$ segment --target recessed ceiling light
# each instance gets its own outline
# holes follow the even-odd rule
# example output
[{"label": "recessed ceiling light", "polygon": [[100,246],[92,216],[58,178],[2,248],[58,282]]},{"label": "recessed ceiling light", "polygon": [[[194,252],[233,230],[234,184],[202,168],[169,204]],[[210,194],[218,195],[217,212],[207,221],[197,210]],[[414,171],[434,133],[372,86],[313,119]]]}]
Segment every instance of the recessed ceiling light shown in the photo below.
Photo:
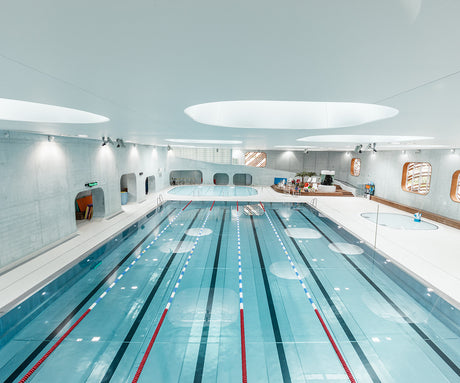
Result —
[{"label": "recessed ceiling light", "polygon": [[316,136],[310,136],[297,139],[297,141],[318,142],[351,143],[367,143],[371,142],[388,143],[392,143],[395,141],[405,141],[424,140],[431,139],[434,137],[416,136],[397,136],[375,135],[320,135]]},{"label": "recessed ceiling light", "polygon": [[75,109],[52,105],[38,103],[18,100],[0,98],[0,119],[12,121],[37,122],[48,123],[76,123],[80,124],[93,123],[100,123],[110,121],[107,117]]},{"label": "recessed ceiling light", "polygon": [[191,139],[165,139],[165,141],[177,143],[181,143],[200,144],[241,144],[242,142],[243,141],[233,140],[211,140]]},{"label": "recessed ceiling light", "polygon": [[390,107],[372,104],[341,102],[317,102],[295,101],[271,101],[248,100],[244,101],[226,101],[201,104],[190,106],[183,111],[196,122],[211,125],[238,128],[281,129],[315,129],[338,128],[361,125],[367,123],[392,117],[398,114],[398,110]]}]

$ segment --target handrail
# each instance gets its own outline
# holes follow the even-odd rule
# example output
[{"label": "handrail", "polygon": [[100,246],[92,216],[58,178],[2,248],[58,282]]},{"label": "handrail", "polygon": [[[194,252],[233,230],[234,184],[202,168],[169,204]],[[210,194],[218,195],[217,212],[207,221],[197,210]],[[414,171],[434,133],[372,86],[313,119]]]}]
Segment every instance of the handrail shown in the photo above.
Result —
[{"label": "handrail", "polygon": [[317,204],[318,200],[315,196],[315,198],[313,198],[310,202],[312,206],[317,207]]}]

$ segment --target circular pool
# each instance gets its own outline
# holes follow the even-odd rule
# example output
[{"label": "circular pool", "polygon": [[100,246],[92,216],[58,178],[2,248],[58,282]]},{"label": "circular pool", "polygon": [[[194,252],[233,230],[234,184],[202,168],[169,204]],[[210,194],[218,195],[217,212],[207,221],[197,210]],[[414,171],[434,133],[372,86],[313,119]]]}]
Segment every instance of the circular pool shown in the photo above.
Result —
[{"label": "circular pool", "polygon": [[257,195],[257,190],[251,187],[241,186],[218,186],[192,185],[187,186],[179,186],[175,187],[167,192],[170,194],[185,196],[220,196],[224,197],[241,196],[248,196]]}]

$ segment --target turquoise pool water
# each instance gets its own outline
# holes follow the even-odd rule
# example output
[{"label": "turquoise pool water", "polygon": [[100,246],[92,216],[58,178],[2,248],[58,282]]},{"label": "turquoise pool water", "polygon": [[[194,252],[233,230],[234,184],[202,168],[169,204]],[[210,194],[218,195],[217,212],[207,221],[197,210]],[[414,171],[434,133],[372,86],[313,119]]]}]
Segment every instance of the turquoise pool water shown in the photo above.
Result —
[{"label": "turquoise pool water", "polygon": [[248,196],[257,195],[257,190],[251,187],[241,186],[212,186],[195,185],[191,186],[179,186],[172,189],[167,193],[170,194],[185,196],[221,196],[225,197],[242,196]]},{"label": "turquoise pool water", "polygon": [[[460,345],[459,312],[350,234],[304,204],[267,203],[263,215],[246,215],[243,203],[221,202],[212,203],[194,201],[184,209],[186,202],[168,202],[161,211],[142,221],[113,246],[109,244],[106,250],[86,259],[78,266],[80,273],[73,274],[56,289],[45,289],[39,292],[40,297],[51,297],[26,311],[26,302],[12,310],[8,327],[1,320],[0,353],[0,382],[18,382],[78,319],[86,315],[29,378],[30,382],[132,382],[153,336],[157,335],[139,378],[139,382],[241,382],[243,373],[240,292],[244,297],[244,317],[247,382],[349,382],[348,377],[322,325],[299,280],[303,282],[356,382],[456,382],[460,380]],[[241,258],[241,287],[240,282],[239,254]]]}]

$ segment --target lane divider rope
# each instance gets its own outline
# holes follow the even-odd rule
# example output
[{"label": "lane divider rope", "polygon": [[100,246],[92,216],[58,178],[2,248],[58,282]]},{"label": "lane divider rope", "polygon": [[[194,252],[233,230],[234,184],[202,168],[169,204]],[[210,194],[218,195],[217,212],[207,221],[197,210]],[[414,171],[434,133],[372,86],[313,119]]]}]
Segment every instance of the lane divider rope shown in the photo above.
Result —
[{"label": "lane divider rope", "polygon": [[51,354],[62,342],[75,328],[94,308],[113,288],[123,277],[136,263],[142,256],[160,237],[172,224],[182,213],[185,209],[185,208],[190,204],[191,200],[162,230],[141,252],[130,264],[115,280],[90,306],[59,339],[27,373],[23,377],[18,383],[23,383],[27,381],[30,377]]},{"label": "lane divider rope", "polygon": [[237,237],[238,259],[239,286],[240,310],[240,321],[241,343],[241,347],[242,369],[242,382],[247,383],[247,374],[246,359],[245,336],[244,320],[243,299],[243,294],[242,271],[241,244],[240,237],[240,226],[238,208],[238,200],[237,203]]},{"label": "lane divider rope", "polygon": [[150,353],[164,320],[173,301],[177,291],[179,287],[189,263],[193,255],[195,249],[204,229],[213,207],[215,200],[207,214],[194,243],[178,278],[168,301],[152,337],[144,354],[140,364],[138,368],[132,381],[134,383],[138,382],[140,376]]},{"label": "lane divider rope", "polygon": [[295,273],[297,278],[303,289],[305,294],[308,299],[326,334],[335,352],[351,383],[357,383],[353,376],[349,368],[338,347],[325,323],[314,302],[309,292],[289,254],[272,221],[267,212],[266,214],[267,218],[287,258],[290,263],[292,269]]}]

